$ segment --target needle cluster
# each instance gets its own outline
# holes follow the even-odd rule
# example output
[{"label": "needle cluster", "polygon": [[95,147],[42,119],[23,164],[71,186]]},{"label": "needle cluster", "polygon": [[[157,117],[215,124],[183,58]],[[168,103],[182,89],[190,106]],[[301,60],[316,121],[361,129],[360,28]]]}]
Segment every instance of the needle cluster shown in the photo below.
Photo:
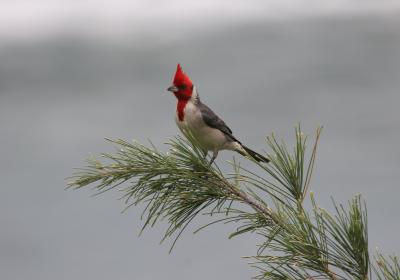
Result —
[{"label": "needle cluster", "polygon": [[[397,257],[385,257],[379,253],[371,260],[368,244],[367,217],[366,206],[360,196],[356,196],[345,205],[338,204],[333,200],[334,212],[330,213],[318,205],[313,194],[308,192],[314,167],[318,141],[322,128],[317,129],[310,155],[306,155],[306,138],[298,125],[295,130],[295,144],[291,151],[283,141],[278,141],[274,135],[267,138],[267,144],[271,152],[265,155],[272,161],[267,164],[253,161],[260,171],[256,173],[243,167],[234,160],[230,162],[233,172],[225,175],[216,164],[211,165],[194,138],[188,135],[187,139],[177,137],[169,140],[169,152],[162,152],[152,145],[146,146],[136,142],[129,142],[122,140],[108,140],[118,147],[117,152],[102,154],[103,160],[89,159],[87,167],[78,170],[73,176],[69,187],[76,189],[92,185],[99,194],[121,186],[127,209],[142,202],[146,205],[142,215],[144,222],[143,229],[164,219],[169,225],[162,239],[173,238],[171,250],[182,233],[195,217],[201,214],[209,215],[211,222],[198,230],[219,222],[229,223],[233,222],[239,226],[229,237],[245,234],[258,234],[263,238],[255,256],[251,257],[251,264],[259,270],[258,279],[330,279],[334,280],[345,279],[363,280],[372,279],[400,280],[400,265]],[[311,206],[307,208],[304,203],[309,199]]]}]

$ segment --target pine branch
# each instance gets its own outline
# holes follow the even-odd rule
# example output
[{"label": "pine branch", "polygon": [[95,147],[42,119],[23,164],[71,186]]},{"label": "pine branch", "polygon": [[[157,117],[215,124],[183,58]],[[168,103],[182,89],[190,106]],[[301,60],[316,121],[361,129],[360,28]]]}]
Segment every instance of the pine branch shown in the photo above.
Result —
[{"label": "pine branch", "polygon": [[130,143],[123,140],[107,140],[118,146],[117,153],[101,155],[105,160],[89,159],[87,168],[79,169],[68,186],[77,189],[93,184],[98,194],[123,185],[123,197],[128,208],[139,203],[146,203],[142,216],[144,223],[142,230],[164,219],[169,225],[162,240],[173,237],[172,250],[177,240],[193,219],[200,214],[207,214],[214,217],[218,213],[224,217],[214,220],[200,229],[219,222],[238,224],[237,230],[229,236],[232,237],[247,233],[259,234],[264,238],[254,259],[253,265],[261,271],[257,279],[329,279],[334,280],[349,279],[368,280],[373,270],[379,279],[399,280],[400,269],[397,259],[393,257],[389,261],[379,254],[377,258],[377,268],[371,267],[368,249],[367,220],[366,208],[359,195],[350,201],[347,208],[334,202],[336,213],[331,214],[317,205],[313,192],[310,197],[312,205],[311,212],[304,208],[304,202],[307,197],[315,162],[318,141],[322,128],[317,129],[315,140],[308,160],[306,154],[306,139],[298,125],[295,132],[296,139],[293,152],[290,152],[285,143],[276,139],[274,135],[267,138],[267,144],[272,152],[266,155],[271,160],[270,164],[253,162],[267,177],[241,167],[235,160],[231,164],[234,171],[230,174],[223,174],[216,164],[210,165],[202,150],[190,134],[186,134],[187,140],[180,137],[169,140],[169,152],[163,153],[153,146],[147,147],[137,142]]},{"label": "pine branch", "polygon": [[379,280],[387,279],[388,280],[399,280],[400,278],[400,264],[399,259],[395,256],[389,256],[389,259],[384,257],[382,254],[378,253],[376,257],[375,258],[377,264],[377,268],[374,267],[374,271],[375,271],[377,275]]},{"label": "pine branch", "polygon": [[[207,160],[202,157],[202,151],[196,146],[191,146],[188,141],[178,137],[170,142],[170,153],[165,154],[153,147],[149,148],[137,143],[129,143],[123,140],[109,141],[121,147],[115,155],[103,153],[103,157],[112,162],[105,165],[93,158],[88,161],[88,167],[77,171],[68,187],[80,188],[94,183],[99,193],[110,190],[128,181],[133,181],[133,185],[124,189],[125,193],[124,197],[128,208],[141,202],[147,203],[145,210],[145,222],[143,229],[149,225],[154,225],[158,219],[168,218],[170,226],[165,234],[164,239],[178,232],[178,236],[191,220],[203,210],[211,207],[211,214],[221,211],[228,202],[239,202],[247,205],[263,215],[264,219],[270,223],[274,223],[273,213],[266,204],[261,203],[247,194],[238,187],[224,178],[220,170],[210,166]],[[227,207],[226,213],[230,212]]]}]

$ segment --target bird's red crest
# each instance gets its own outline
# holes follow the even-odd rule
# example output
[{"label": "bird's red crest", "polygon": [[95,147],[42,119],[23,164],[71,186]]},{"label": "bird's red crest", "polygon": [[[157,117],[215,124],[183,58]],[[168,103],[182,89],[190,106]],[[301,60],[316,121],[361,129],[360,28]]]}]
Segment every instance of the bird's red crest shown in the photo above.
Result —
[{"label": "bird's red crest", "polygon": [[177,86],[184,85],[190,88],[194,85],[193,84],[188,75],[185,73],[184,72],[181,67],[179,63],[177,66],[177,69],[174,77],[173,84]]},{"label": "bird's red crest", "polygon": [[176,72],[173,81],[173,85],[177,88],[173,92],[177,99],[178,99],[177,110],[178,116],[180,121],[184,121],[184,111],[185,107],[192,95],[193,89],[193,84],[189,77],[186,73],[184,73],[180,65],[178,63]]}]

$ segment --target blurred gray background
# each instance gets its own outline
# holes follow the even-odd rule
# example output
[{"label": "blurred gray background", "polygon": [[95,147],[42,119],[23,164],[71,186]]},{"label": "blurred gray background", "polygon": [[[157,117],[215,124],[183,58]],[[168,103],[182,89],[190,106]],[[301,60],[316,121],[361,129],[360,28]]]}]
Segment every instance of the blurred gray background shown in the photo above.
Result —
[{"label": "blurred gray background", "polygon": [[[117,191],[93,198],[91,190],[65,191],[66,178],[90,155],[114,150],[103,138],[137,139],[143,143],[150,139],[163,150],[167,149],[163,143],[178,132],[173,119],[176,100],[165,89],[170,85],[177,62],[181,63],[199,89],[202,99],[223,117],[241,140],[258,151],[266,148],[264,137],[273,132],[292,144],[294,125],[300,120],[306,133],[312,134],[317,125],[324,126],[312,188],[321,206],[331,209],[330,196],[343,203],[360,192],[368,204],[370,244],[372,253],[378,248],[385,253],[400,253],[399,235],[400,113],[400,1],[315,1],[311,0],[231,1],[108,1],[16,0],[0,2],[0,277],[7,280],[22,279],[219,279],[249,279],[257,273],[240,257],[255,254],[257,240],[250,235],[227,241],[231,227],[216,226],[192,236],[191,231],[206,220],[199,221],[183,235],[172,254],[168,255],[169,243],[158,245],[166,225],[160,225],[138,237],[141,226],[140,207],[121,214],[123,204]],[[231,152],[223,152],[217,163],[226,167],[224,160],[233,158]]]}]

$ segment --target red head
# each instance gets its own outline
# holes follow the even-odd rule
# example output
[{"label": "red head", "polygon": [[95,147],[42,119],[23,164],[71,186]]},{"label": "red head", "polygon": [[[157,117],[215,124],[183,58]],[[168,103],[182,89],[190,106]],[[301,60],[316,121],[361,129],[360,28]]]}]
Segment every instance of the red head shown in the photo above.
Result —
[{"label": "red head", "polygon": [[173,92],[176,97],[181,100],[188,100],[192,96],[193,84],[189,77],[186,73],[184,73],[180,65],[178,63],[176,72],[173,81],[172,86],[171,86],[166,90]]}]

